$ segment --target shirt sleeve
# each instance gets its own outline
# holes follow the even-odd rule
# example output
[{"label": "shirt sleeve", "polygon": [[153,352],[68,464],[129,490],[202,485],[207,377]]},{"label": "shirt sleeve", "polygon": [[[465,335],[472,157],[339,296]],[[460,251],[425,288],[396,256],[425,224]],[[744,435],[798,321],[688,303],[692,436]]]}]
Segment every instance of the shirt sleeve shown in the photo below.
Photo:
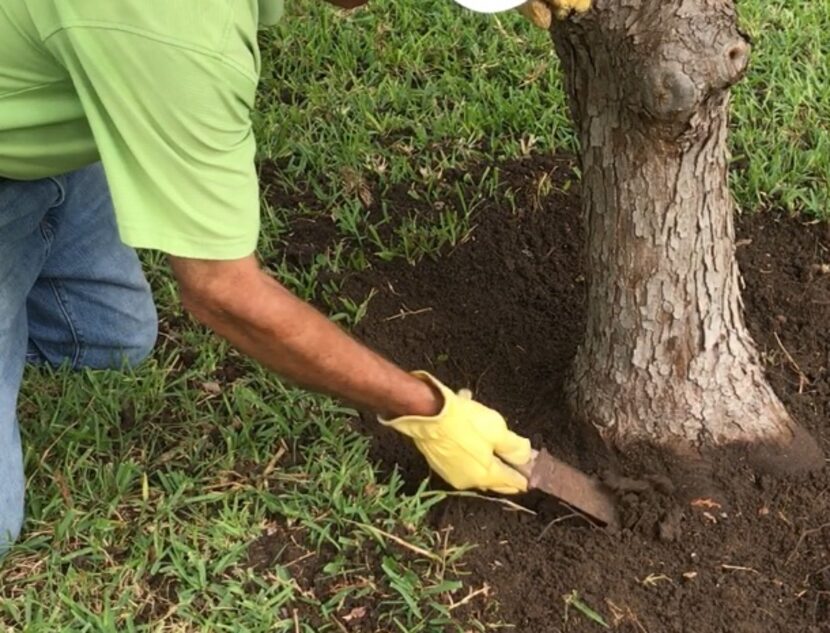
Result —
[{"label": "shirt sleeve", "polygon": [[176,256],[206,259],[237,259],[255,251],[259,226],[259,193],[254,160],[255,144],[250,116],[255,96],[259,62],[257,51],[251,49],[249,58],[225,58],[220,52],[186,45],[122,28],[86,26],[69,28],[50,36],[49,46],[66,67],[77,92],[103,162],[113,201],[121,239],[130,246],[160,250]]}]

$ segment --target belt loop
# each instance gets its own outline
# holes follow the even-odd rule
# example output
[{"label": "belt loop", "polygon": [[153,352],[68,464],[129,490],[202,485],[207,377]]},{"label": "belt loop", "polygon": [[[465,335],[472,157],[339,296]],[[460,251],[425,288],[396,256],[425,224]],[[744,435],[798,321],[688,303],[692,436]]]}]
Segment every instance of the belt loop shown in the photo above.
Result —
[{"label": "belt loop", "polygon": [[66,196],[65,185],[61,182],[62,176],[60,177],[49,177],[56,187],[58,191],[57,200],[48,208],[53,208],[61,205],[65,200]]}]

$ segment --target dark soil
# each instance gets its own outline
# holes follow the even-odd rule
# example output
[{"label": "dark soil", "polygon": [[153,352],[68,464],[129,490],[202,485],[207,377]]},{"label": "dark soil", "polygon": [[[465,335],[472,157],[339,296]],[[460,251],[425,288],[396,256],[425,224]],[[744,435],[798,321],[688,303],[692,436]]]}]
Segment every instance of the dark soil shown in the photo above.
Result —
[{"label": "dark soil", "polygon": [[[830,474],[826,470],[803,481],[777,481],[755,475],[737,455],[716,460],[708,476],[727,494],[722,508],[705,501],[680,506],[668,497],[665,482],[660,477],[623,494],[625,528],[613,536],[588,524],[537,493],[517,500],[537,514],[507,511],[495,501],[451,499],[433,517],[437,526],[453,528],[453,539],[478,545],[466,558],[473,586],[489,583],[503,619],[523,632],[601,631],[566,597],[576,591],[581,602],[597,611],[614,630],[659,633],[830,632]],[[401,260],[374,263],[373,269],[348,278],[345,291],[361,301],[372,288],[377,292],[357,333],[364,341],[406,367],[428,369],[454,388],[471,387],[479,400],[501,411],[516,429],[573,464],[592,471],[608,464],[598,440],[572,423],[563,400],[563,385],[584,324],[584,281],[580,255],[582,240],[577,193],[557,189],[541,201],[533,198],[540,175],[547,173],[557,184],[573,178],[566,161],[538,157],[501,166],[503,182],[519,192],[521,214],[510,214],[493,202],[481,206],[471,237],[436,261],[426,259],[414,267]],[[767,212],[739,218],[739,258],[746,281],[745,299],[748,323],[763,355],[770,381],[793,415],[812,433],[830,455],[830,271],[830,226]],[[388,464],[398,464],[414,487],[428,470],[407,439],[379,428],[367,415],[361,425],[375,436],[375,456]],[[634,479],[670,470],[647,452],[626,458],[626,473]]]}]

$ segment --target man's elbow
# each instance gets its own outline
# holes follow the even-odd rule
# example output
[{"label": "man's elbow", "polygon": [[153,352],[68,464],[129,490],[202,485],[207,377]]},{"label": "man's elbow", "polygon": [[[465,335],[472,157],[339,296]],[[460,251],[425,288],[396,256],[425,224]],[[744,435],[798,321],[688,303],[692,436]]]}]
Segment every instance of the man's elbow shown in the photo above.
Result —
[{"label": "man's elbow", "polygon": [[210,326],[212,323],[222,311],[217,301],[210,298],[213,296],[209,288],[197,286],[189,286],[185,287],[180,285],[180,301],[183,309],[195,319],[204,325]]},{"label": "man's elbow", "polygon": [[170,257],[171,265],[179,287],[180,300],[183,308],[197,320],[208,327],[214,328],[220,322],[228,320],[244,303],[244,297],[250,293],[252,287],[256,284],[261,273],[253,257],[244,260],[224,261],[213,261],[176,258]]}]

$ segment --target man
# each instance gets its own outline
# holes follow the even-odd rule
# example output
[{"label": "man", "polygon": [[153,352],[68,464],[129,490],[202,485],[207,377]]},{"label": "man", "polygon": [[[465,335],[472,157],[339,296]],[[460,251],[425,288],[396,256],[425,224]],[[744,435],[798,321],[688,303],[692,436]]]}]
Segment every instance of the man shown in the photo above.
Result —
[{"label": "man", "polygon": [[[410,436],[436,472],[456,488],[476,487],[509,494],[526,490],[526,480],[508,464],[525,464],[530,458],[530,442],[509,431],[500,414],[455,393],[424,372],[407,373],[359,344],[261,270],[254,255],[258,229],[258,193],[250,115],[259,73],[257,23],[273,23],[282,12],[281,0],[4,0],[0,6],[0,551],[18,537],[24,517],[24,477],[16,405],[25,362],[109,369],[137,363],[149,353],[156,338],[156,312],[134,248],[156,249],[167,253],[185,309],[235,347],[286,378],[377,412],[381,421]],[[534,0],[529,15],[543,25],[553,11],[586,10],[589,0]],[[458,0],[472,10],[493,11],[515,8],[522,0]],[[333,0],[339,4],[356,5],[355,0]]]}]

